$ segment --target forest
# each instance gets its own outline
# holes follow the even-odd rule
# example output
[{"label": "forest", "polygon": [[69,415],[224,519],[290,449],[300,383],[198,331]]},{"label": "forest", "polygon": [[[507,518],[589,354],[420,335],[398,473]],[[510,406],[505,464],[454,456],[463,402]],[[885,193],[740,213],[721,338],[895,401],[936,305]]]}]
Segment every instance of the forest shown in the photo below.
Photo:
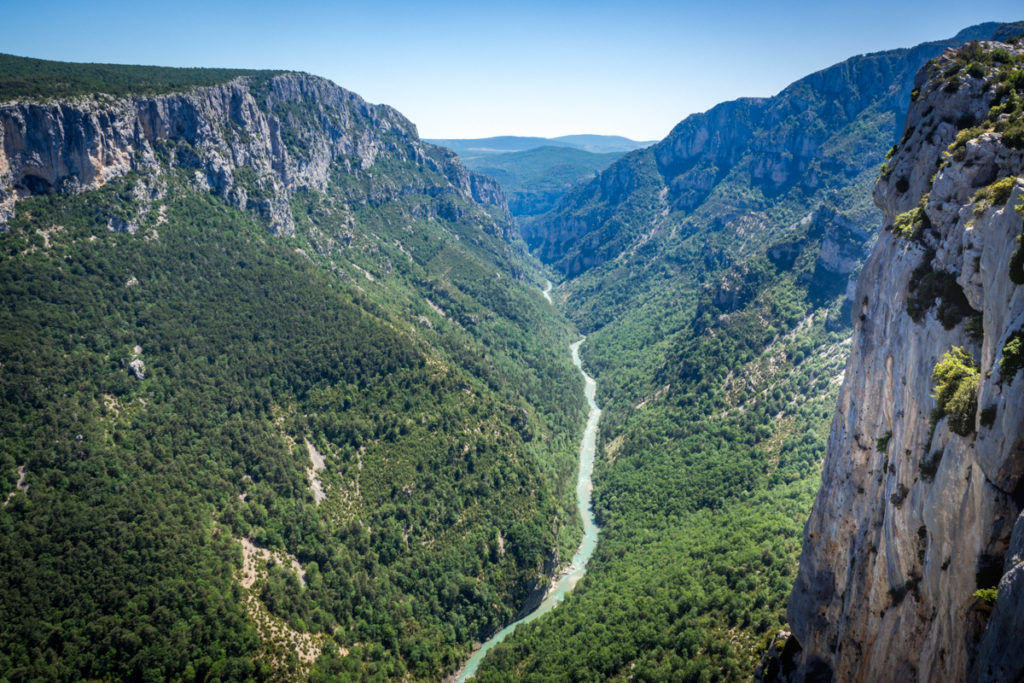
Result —
[{"label": "forest", "polygon": [[[518,226],[501,192],[467,170],[452,153],[422,141],[360,99],[346,111],[270,96],[275,71],[72,64],[0,56],[0,107],[81,97],[90,107],[240,79],[275,129],[281,168],[247,158],[249,132],[236,119],[206,122],[232,144],[213,153],[182,139],[153,139],[152,157],[136,151],[130,169],[84,190],[3,177],[0,272],[0,679],[12,681],[445,680],[486,639],[537,601],[580,542],[574,480],[586,406],[568,345],[585,334],[584,369],[598,380],[601,418],[592,503],[602,531],[585,577],[556,611],[520,628],[483,661],[480,681],[719,681],[747,679],[781,629],[851,342],[851,285],[879,229],[869,192],[886,165],[918,66],[944,48],[935,44],[859,57],[795,83],[775,97],[725,103],[746,125],[728,149],[681,153],[707,119],[696,115],[655,146],[596,160],[549,150],[491,160],[531,220]],[[935,364],[936,414],[960,435],[973,432],[979,366],[967,350],[956,346]],[[969,310],[952,274],[932,271],[930,255],[912,275],[906,315],[958,325]],[[954,123],[967,131],[946,151],[951,158],[988,124],[1017,141],[1019,129],[998,116],[1019,112],[1024,79],[1012,64],[993,121]],[[923,204],[900,215],[890,229],[910,245],[920,242],[928,221]],[[353,148],[330,159],[323,187],[294,180],[326,160],[317,146],[324,138]],[[1010,376],[1024,364],[1020,331],[1004,341],[1001,370]],[[1010,178],[977,189],[978,206],[1006,202],[1015,186]],[[283,197],[295,230],[276,230],[268,207]],[[974,64],[968,51],[944,87],[958,85]],[[566,166],[548,183],[538,173],[555,157]],[[1010,256],[1011,279],[1022,273],[1023,247]],[[231,186],[209,182],[230,166]],[[547,279],[555,283],[551,305],[540,292]]]},{"label": "forest", "polygon": [[[512,617],[560,556],[571,553],[578,532],[572,491],[576,444],[584,413],[581,382],[568,356],[572,327],[553,312],[502,237],[481,231],[482,209],[454,195],[436,199],[428,193],[437,175],[423,174],[422,191],[390,203],[361,205],[354,217],[331,200],[354,190],[338,183],[326,195],[300,191],[294,199],[295,237],[274,237],[257,210],[244,211],[193,185],[190,170],[165,166],[74,195],[46,194],[21,200],[0,241],[3,305],[0,311],[0,454],[10,495],[0,517],[0,668],[7,680],[205,680],[434,678],[454,669],[474,643]],[[268,556],[251,587],[240,584],[244,547]],[[311,448],[323,455],[322,502],[311,487]],[[300,657],[295,642],[318,642],[325,653],[313,663]],[[162,187],[155,201],[137,201],[153,187]],[[414,215],[425,204],[446,217]],[[423,173],[412,165],[400,170],[409,178]]]}]

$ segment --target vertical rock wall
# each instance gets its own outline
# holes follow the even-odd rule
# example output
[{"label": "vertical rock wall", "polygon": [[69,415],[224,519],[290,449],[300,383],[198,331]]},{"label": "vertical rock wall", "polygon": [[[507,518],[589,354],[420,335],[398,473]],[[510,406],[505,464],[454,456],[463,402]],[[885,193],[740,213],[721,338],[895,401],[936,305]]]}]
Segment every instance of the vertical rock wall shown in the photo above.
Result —
[{"label": "vertical rock wall", "polygon": [[[481,203],[504,207],[504,197],[494,180],[468,172],[453,153],[419,141],[415,126],[395,110],[385,105],[374,105],[324,79],[300,73],[282,73],[261,84],[246,76],[218,86],[198,87],[186,92],[142,97],[91,96],[60,101],[0,103],[0,229],[12,215],[17,199],[51,191],[70,192],[92,189],[132,171],[151,172],[164,160],[173,167],[194,169],[197,183],[242,208],[251,208],[266,216],[275,232],[290,235],[294,228],[289,201],[293,190],[303,188],[325,191],[332,171],[364,177],[368,189],[365,196],[351,198],[363,202],[382,202],[409,191],[382,178],[374,182],[372,168],[380,161],[412,162],[435,174],[440,183],[428,193],[434,195],[452,192]],[[253,203],[235,173],[243,166],[255,174],[263,198]]]},{"label": "vertical rock wall", "polygon": [[[861,274],[854,301],[854,342],[830,436],[821,489],[808,522],[798,575],[789,605],[789,619],[799,648],[793,679],[844,681],[1018,679],[1022,674],[1020,648],[1024,521],[1018,522],[1024,466],[1024,378],[1003,351],[1024,326],[1024,289],[1010,279],[1010,262],[1020,245],[1022,214],[1014,208],[1024,202],[1024,150],[1015,148],[1013,128],[1024,120],[1024,106],[1015,104],[1007,78],[1022,67],[1021,50],[1012,46],[988,43],[958,52],[949,51],[919,73],[904,136],[876,186],[875,201],[884,213],[885,228]],[[950,415],[936,414],[934,368],[955,347],[964,348],[977,369],[965,379],[964,392],[976,393],[977,403]],[[977,589],[995,586],[1003,578],[994,610],[974,594]]]}]

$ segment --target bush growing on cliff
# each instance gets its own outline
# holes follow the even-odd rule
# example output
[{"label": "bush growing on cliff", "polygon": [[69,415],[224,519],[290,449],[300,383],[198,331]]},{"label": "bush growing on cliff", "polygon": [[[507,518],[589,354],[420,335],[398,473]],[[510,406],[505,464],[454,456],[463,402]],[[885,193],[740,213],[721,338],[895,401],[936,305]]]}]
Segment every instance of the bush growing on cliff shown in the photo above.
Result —
[{"label": "bush growing on cliff", "polygon": [[928,200],[928,193],[922,197],[920,204],[915,208],[896,216],[891,232],[907,240],[914,240],[920,237],[924,230],[930,228],[930,222],[924,208]]},{"label": "bush growing on cliff", "polygon": [[937,402],[937,416],[949,418],[949,427],[954,433],[965,436],[974,431],[974,418],[977,411],[977,383],[980,371],[971,354],[962,347],[953,347],[936,366],[933,372],[933,380],[936,384],[934,396]]},{"label": "bush growing on cliff", "polygon": [[906,301],[906,312],[916,322],[921,322],[930,309],[936,307],[936,317],[947,330],[955,327],[965,318],[975,318],[980,315],[970,305],[954,274],[943,271],[935,271],[930,263],[934,252],[929,252],[911,275]]},{"label": "bush growing on cliff", "polygon": [[1000,375],[1011,384],[1015,376],[1024,366],[1024,330],[1018,330],[1012,334],[1002,349],[1002,358],[1000,361]]},{"label": "bush growing on cliff", "polygon": [[[1009,276],[1012,282],[1018,285],[1024,284],[1024,244],[1022,244],[1024,236],[1024,226],[1022,226],[1022,233],[1016,237],[1017,247],[1010,259],[1009,266]],[[1024,203],[1019,203],[1014,207],[1018,214],[1024,214]]]},{"label": "bush growing on cliff", "polygon": [[880,453],[884,453],[888,450],[888,446],[892,436],[892,431],[888,430],[883,436],[876,439],[876,451]]},{"label": "bush growing on cliff", "polygon": [[1009,199],[1017,179],[1015,176],[1010,176],[994,182],[987,186],[980,188],[974,195],[973,200],[975,205],[974,210],[974,215],[980,215],[993,206],[1003,206]]},{"label": "bush growing on cliff", "polygon": [[992,605],[996,602],[998,594],[998,588],[984,588],[976,590],[973,594],[973,597],[983,600],[988,605]]}]

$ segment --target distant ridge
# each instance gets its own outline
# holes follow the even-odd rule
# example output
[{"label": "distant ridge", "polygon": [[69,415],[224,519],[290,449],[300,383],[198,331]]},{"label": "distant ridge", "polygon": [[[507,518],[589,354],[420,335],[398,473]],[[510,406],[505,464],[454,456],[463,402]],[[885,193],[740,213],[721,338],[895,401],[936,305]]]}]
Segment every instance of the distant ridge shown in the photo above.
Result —
[{"label": "distant ridge", "polygon": [[552,138],[517,136],[500,136],[471,139],[426,139],[427,142],[452,149],[462,157],[476,155],[526,151],[545,146],[567,147],[595,153],[626,152],[649,146],[656,141],[637,141],[621,136],[578,134]]}]

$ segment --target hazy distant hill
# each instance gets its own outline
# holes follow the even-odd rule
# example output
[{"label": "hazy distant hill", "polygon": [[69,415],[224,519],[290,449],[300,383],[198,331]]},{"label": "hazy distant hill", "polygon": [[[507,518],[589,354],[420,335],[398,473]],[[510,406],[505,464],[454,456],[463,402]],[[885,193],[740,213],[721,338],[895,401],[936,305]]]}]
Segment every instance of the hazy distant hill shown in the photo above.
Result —
[{"label": "hazy distant hill", "polygon": [[554,141],[568,144],[582,150],[598,153],[605,152],[626,152],[651,145],[658,141],[635,141],[631,139],[619,136],[593,135],[579,134],[556,137]]},{"label": "hazy distant hill", "polygon": [[499,182],[508,198],[510,211],[523,223],[528,223],[535,217],[552,209],[561,197],[575,185],[591,179],[629,151],[648,146],[652,142],[640,142],[619,136],[591,135],[581,134],[551,138],[508,136],[473,139],[436,139],[427,141],[456,151],[467,167],[492,177]]},{"label": "hazy distant hill", "polygon": [[463,161],[468,168],[487,175],[496,180],[505,192],[510,210],[521,221],[526,221],[553,208],[559,199],[574,186],[591,179],[621,157],[625,152],[595,153],[576,148],[559,146],[544,146],[524,151],[488,154],[464,157]]},{"label": "hazy distant hill", "polygon": [[622,153],[648,146],[655,141],[637,141],[620,136],[578,134],[552,138],[511,136],[500,136],[472,139],[425,139],[425,141],[451,149],[464,158],[476,155],[525,151],[544,146],[567,147],[595,153],[618,152]]}]

